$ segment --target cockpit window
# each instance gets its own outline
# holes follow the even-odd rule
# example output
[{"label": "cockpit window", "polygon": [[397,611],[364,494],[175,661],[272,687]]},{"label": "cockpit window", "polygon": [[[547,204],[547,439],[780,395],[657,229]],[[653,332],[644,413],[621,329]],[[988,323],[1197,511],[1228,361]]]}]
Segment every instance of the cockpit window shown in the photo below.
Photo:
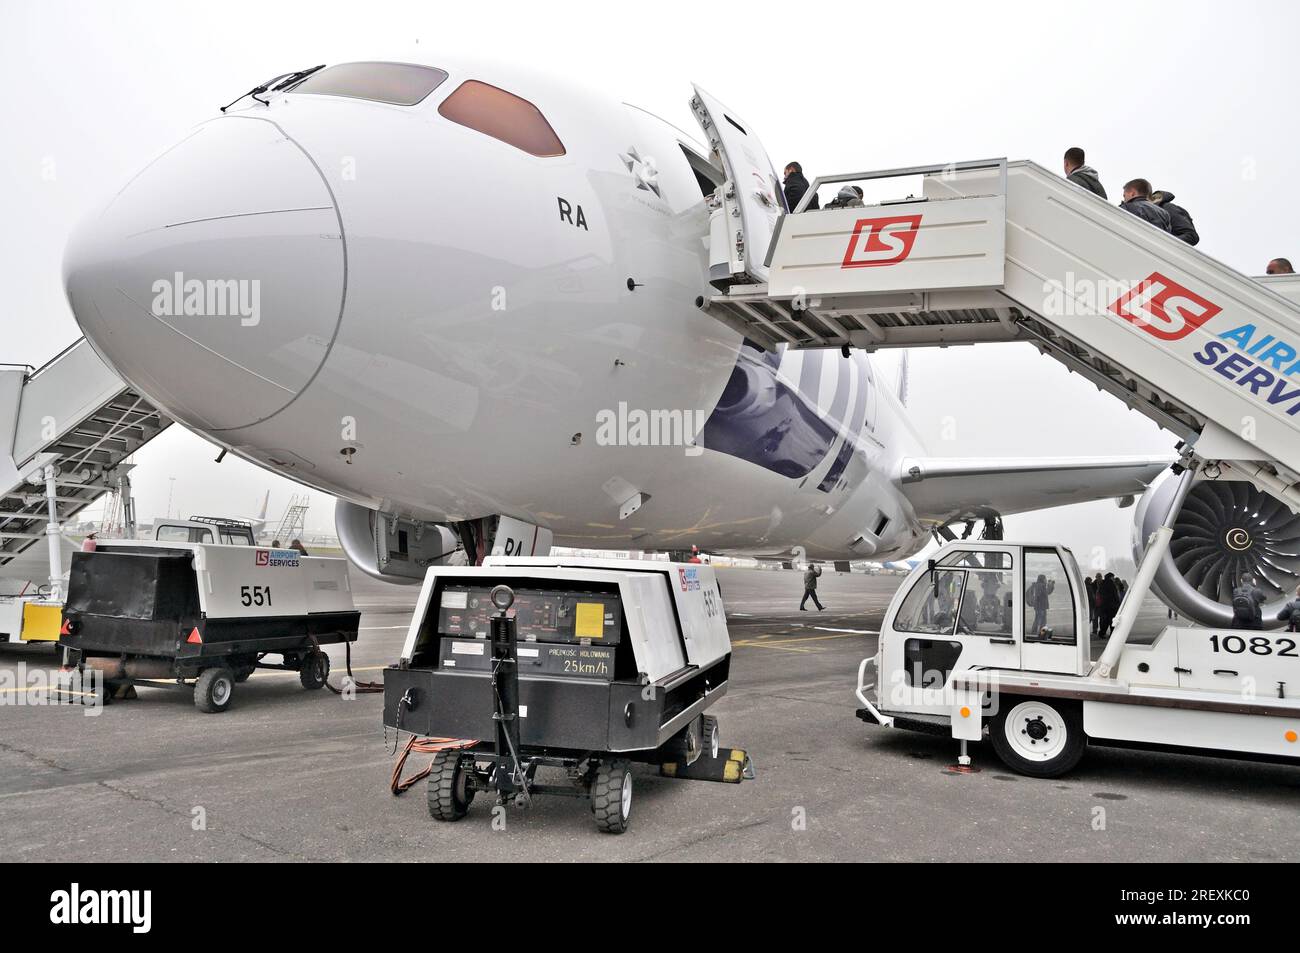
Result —
[{"label": "cockpit window", "polygon": [[447,78],[448,74],[440,69],[409,64],[381,62],[358,62],[337,65],[315,72],[290,90],[293,92],[348,97],[404,106],[414,105],[422,101]]},{"label": "cockpit window", "polygon": [[469,80],[461,84],[439,107],[439,113],[452,121],[476,130],[538,157],[551,157],[565,155],[565,148],[541,112],[531,103],[504,90],[479,81]]}]

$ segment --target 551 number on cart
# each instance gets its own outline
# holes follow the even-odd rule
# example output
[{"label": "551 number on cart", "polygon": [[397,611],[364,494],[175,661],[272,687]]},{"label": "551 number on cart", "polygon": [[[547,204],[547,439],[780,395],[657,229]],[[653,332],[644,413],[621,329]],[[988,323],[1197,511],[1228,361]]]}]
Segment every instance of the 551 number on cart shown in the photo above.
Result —
[{"label": "551 number on cart", "polygon": [[272,605],[271,591],[269,586],[254,585],[250,586],[246,585],[240,588],[240,603],[246,607],[259,607]]}]

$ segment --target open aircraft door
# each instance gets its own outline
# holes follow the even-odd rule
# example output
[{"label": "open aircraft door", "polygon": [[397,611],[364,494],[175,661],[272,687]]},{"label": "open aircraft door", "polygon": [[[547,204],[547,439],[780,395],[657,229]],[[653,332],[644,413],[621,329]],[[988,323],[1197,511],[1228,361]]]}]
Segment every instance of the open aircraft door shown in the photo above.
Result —
[{"label": "open aircraft door", "polygon": [[765,150],[748,123],[698,86],[693,84],[695,93],[690,105],[705,134],[710,147],[728,177],[721,189],[721,207],[715,211],[711,231],[712,239],[710,281],[719,286],[736,282],[766,283],[768,275],[765,259],[784,203],[780,180]]}]

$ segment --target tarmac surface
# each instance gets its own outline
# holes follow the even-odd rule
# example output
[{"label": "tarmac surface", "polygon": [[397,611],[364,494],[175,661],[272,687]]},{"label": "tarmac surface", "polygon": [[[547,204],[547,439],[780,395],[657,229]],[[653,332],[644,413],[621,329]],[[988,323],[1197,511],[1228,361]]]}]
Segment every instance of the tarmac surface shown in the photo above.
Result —
[{"label": "tarmac surface", "polygon": [[[494,827],[491,799],[480,794],[464,821],[450,825],[429,819],[423,783],[398,798],[389,793],[395,738],[381,727],[381,694],[344,699],[327,691],[305,692],[294,673],[262,671],[237,688],[230,710],[217,716],[198,713],[190,691],[140,687],[139,698],[97,709],[51,704],[40,684],[55,668],[49,647],[0,645],[0,861],[475,861],[695,861],[1290,861],[1300,856],[1300,771],[1292,767],[1093,747],[1073,774],[1051,782],[1028,779],[1005,770],[986,742],[971,748],[978,774],[954,774],[955,741],[865,725],[854,716],[858,662],[876,651],[878,624],[901,577],[824,574],[819,589],[826,612],[798,611],[801,577],[795,572],[719,569],[734,646],[730,691],[716,707],[724,745],[746,749],[756,766],[757,779],[737,785],[671,780],[638,766],[630,831],[617,837],[597,833],[585,801],[539,797],[528,810],[507,809],[503,831]],[[352,657],[358,679],[375,679],[398,655],[417,592],[353,575],[363,630]],[[1163,608],[1152,602],[1143,619],[1148,631],[1163,623]],[[342,646],[334,646],[334,684],[343,673]],[[423,767],[429,756],[413,755],[406,771]]]}]

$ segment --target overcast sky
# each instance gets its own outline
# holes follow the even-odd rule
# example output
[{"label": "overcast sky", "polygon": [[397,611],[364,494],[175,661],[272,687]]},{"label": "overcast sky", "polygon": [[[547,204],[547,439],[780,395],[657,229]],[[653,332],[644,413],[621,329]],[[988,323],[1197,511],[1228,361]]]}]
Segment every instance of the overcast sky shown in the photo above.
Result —
[{"label": "overcast sky", "polygon": [[[1300,257],[1297,236],[1295,63],[1300,7],[1290,2],[1180,3],[834,3],[550,4],[500,2],[474,4],[355,2],[86,3],[4,0],[0,17],[0,122],[6,146],[0,150],[0,284],[5,294],[1,361],[40,364],[79,336],[60,284],[63,244],[78,218],[189,128],[260,80],[305,65],[372,58],[412,59],[438,65],[438,50],[464,48],[576,76],[691,130],[690,82],[699,82],[745,117],[779,165],[797,157],[811,174],[1001,156],[1032,159],[1055,171],[1066,146],[1082,145],[1114,198],[1125,180],[1140,175],[1175,193],[1196,219],[1204,250],[1240,270],[1259,275],[1270,256]],[[1165,452],[1173,439],[1026,345],[915,352],[911,390],[916,417],[935,454],[972,456]],[[268,488],[276,516],[298,487],[230,457],[218,467],[210,444],[175,428],[137,455],[135,481],[140,516],[163,515],[174,475],[173,512],[250,513]],[[1128,547],[1129,515],[1104,502],[1009,522],[1016,534],[1062,538],[1078,549]],[[314,493],[309,527],[332,527],[330,498]],[[937,440],[940,419],[956,416],[956,440]]]}]

